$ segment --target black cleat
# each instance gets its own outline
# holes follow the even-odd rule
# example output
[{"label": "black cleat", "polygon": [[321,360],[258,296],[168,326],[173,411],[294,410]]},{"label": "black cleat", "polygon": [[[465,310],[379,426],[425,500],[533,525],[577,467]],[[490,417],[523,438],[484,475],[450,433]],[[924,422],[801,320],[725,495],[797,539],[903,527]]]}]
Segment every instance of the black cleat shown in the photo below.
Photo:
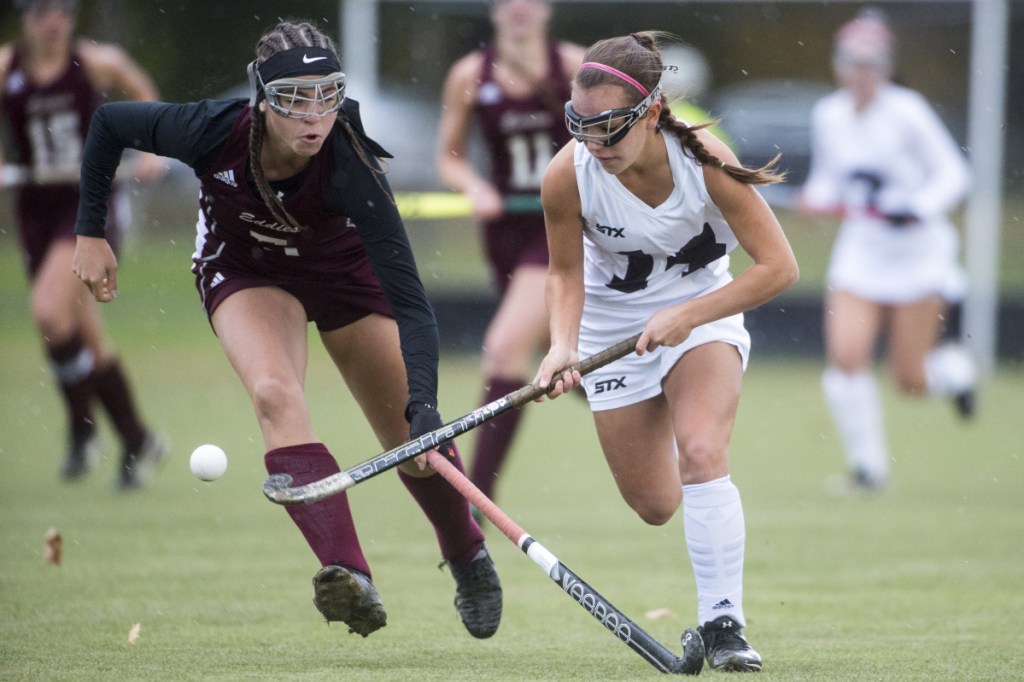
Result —
[{"label": "black cleat", "polygon": [[145,487],[149,482],[156,468],[164,458],[169,450],[167,442],[159,435],[148,432],[141,448],[138,452],[126,452],[123,457],[121,470],[116,485],[117,490],[122,491],[134,490]]},{"label": "black cleat", "polygon": [[732,618],[726,615],[706,623],[697,629],[704,641],[708,664],[712,669],[729,672],[756,672],[762,670],[762,657],[752,648],[741,633],[742,627]]},{"label": "black cleat", "polygon": [[954,397],[954,405],[960,417],[964,420],[971,420],[975,416],[976,408],[976,392],[972,389],[958,393]]},{"label": "black cleat", "polygon": [[93,429],[85,432],[72,434],[62,467],[60,471],[60,478],[66,481],[73,481],[83,477],[95,468],[100,458],[101,444],[98,436]]},{"label": "black cleat", "polygon": [[344,622],[349,628],[349,632],[358,634],[364,637],[386,625],[386,614],[378,592],[368,577],[359,571],[342,567],[338,565],[329,565],[322,568],[313,578],[314,595],[313,603],[327,621]]},{"label": "black cleat", "polygon": [[484,546],[469,564],[461,565],[446,562],[456,582],[455,606],[465,627],[472,636],[479,639],[488,638],[495,634],[499,626],[502,612],[502,588],[492,559]]},{"label": "black cleat", "polygon": [[883,493],[888,485],[888,480],[884,478],[876,478],[859,469],[851,471],[847,474],[832,476],[827,479],[825,483],[826,491],[831,495],[837,497],[848,497],[860,495],[868,496]]}]

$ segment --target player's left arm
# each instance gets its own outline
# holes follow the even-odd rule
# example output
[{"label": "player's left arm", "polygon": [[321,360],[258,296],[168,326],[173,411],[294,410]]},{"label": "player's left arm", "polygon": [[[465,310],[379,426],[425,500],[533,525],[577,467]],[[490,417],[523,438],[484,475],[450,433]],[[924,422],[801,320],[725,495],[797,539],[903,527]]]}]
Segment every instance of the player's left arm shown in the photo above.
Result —
[{"label": "player's left arm", "polygon": [[404,224],[394,203],[389,186],[384,177],[367,167],[344,140],[337,137],[334,148],[335,167],[332,172],[331,185],[325,198],[329,212],[349,217],[360,235],[372,268],[393,311],[399,332],[401,350],[406,367],[409,392],[408,409],[416,403],[437,407],[439,340],[436,318],[422,283]]},{"label": "player's left arm", "polygon": [[[754,186],[735,180],[722,167],[704,166],[703,171],[709,195],[721,211],[741,246],[753,261],[752,265],[737,276],[734,282],[736,291],[727,293],[732,303],[718,317],[723,317],[751,309],[771,299],[795,283],[799,276],[798,266],[790,244],[775,214]],[[731,165],[741,165],[733,151],[707,131],[703,130],[697,133],[707,149],[721,160]]]},{"label": "player's left arm", "polygon": [[[157,101],[159,97],[158,89],[147,73],[120,46],[110,43],[92,43],[83,40],[78,48],[87,72],[94,87],[101,92],[115,95],[117,99],[136,101]],[[165,162],[153,154],[140,153],[132,166],[132,177],[141,182],[155,181],[164,175],[167,168]]]},{"label": "player's left arm", "polygon": [[970,185],[969,167],[963,153],[937,114],[922,96],[916,96],[909,101],[913,106],[908,107],[910,119],[906,124],[910,130],[913,147],[927,169],[928,179],[921,189],[909,198],[910,205],[906,207],[911,214],[924,219],[945,214],[958,204],[964,197]]},{"label": "player's left arm", "polygon": [[[736,180],[719,166],[704,165],[703,172],[708,192],[753,263],[726,286],[710,293],[660,310],[649,320],[638,344],[650,350],[662,345],[674,346],[684,341],[695,327],[752,309],[768,301],[792,285],[798,278],[798,266],[789,242],[772,210],[753,186]],[[729,165],[740,165],[735,154],[723,143],[705,129],[697,133],[708,151]]]}]

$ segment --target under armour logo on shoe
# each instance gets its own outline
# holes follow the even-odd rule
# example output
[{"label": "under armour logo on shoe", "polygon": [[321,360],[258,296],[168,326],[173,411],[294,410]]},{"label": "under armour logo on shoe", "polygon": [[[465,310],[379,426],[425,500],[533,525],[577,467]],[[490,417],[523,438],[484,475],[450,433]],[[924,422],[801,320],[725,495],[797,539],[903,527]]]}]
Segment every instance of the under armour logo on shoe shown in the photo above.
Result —
[{"label": "under armour logo on shoe", "polygon": [[233,170],[227,170],[214,173],[213,177],[218,180],[232,187],[239,187],[235,179]]},{"label": "under armour logo on shoe", "polygon": [[730,608],[733,608],[734,606],[729,599],[724,599],[719,602],[712,607],[712,610],[718,610]]}]

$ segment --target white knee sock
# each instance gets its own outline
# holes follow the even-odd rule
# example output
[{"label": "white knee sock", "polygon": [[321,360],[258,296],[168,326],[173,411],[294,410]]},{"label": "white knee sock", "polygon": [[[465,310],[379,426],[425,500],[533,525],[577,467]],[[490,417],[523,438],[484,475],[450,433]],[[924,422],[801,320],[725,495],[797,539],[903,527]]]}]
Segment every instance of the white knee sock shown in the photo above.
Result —
[{"label": "white knee sock", "polygon": [[874,482],[880,483],[886,481],[889,475],[889,460],[885,439],[881,401],[876,381],[872,374],[866,371],[852,374],[845,373],[833,367],[828,367],[822,375],[822,388],[839,435],[845,449],[847,464],[851,470],[861,472]]},{"label": "white knee sock", "polygon": [[745,542],[745,524],[739,492],[728,476],[708,482],[683,486],[683,507],[685,539],[695,578],[698,601],[698,623],[702,625],[724,615],[729,615],[741,624],[745,624],[742,605],[742,588]]},{"label": "white knee sock", "polygon": [[977,381],[977,371],[973,360],[964,347],[956,343],[947,343],[933,349],[925,358],[925,369],[926,381],[929,394],[935,396],[955,395],[970,390]]}]

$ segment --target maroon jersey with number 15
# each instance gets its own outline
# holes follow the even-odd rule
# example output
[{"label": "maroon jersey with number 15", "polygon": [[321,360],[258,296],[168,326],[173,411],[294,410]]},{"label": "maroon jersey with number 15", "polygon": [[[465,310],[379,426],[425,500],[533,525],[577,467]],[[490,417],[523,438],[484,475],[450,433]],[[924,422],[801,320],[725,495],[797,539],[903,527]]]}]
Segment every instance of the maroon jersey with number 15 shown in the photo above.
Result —
[{"label": "maroon jersey with number 15", "polygon": [[72,239],[79,197],[78,181],[84,139],[94,112],[103,98],[93,89],[78,53],[73,50],[63,73],[51,83],[43,85],[34,84],[25,71],[22,52],[16,47],[3,85],[3,112],[12,147],[9,162],[25,167],[31,173],[31,181],[17,189],[15,202],[19,233],[30,273],[37,270],[50,244],[57,238]]}]

